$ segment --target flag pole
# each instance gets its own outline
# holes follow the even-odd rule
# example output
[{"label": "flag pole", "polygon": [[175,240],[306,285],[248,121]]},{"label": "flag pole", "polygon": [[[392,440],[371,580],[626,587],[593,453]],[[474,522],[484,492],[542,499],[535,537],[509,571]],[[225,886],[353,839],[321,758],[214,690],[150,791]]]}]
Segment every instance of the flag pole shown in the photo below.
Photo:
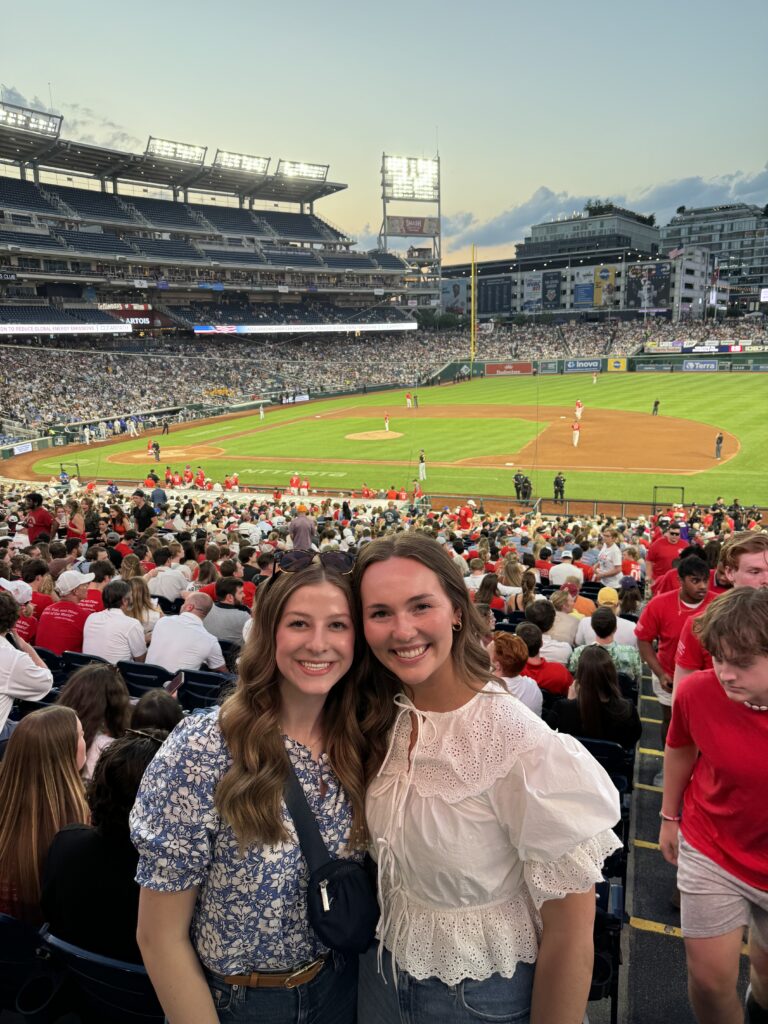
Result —
[{"label": "flag pole", "polygon": [[477,305],[476,298],[476,247],[474,243],[472,246],[471,267],[470,290],[471,299],[470,308],[471,319],[470,332],[470,379],[473,378],[475,356],[476,352]]}]

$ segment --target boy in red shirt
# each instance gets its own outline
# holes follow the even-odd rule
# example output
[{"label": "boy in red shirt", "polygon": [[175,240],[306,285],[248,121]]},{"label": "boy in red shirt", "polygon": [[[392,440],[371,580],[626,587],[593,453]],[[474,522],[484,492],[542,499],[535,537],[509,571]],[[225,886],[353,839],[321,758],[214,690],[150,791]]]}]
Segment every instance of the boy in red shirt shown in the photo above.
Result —
[{"label": "boy in red shirt", "polygon": [[569,670],[562,664],[548,661],[539,655],[543,641],[542,631],[533,622],[521,622],[514,631],[525,642],[529,652],[529,658],[521,674],[532,677],[542,690],[560,696],[566,696],[573,681],[573,677]]},{"label": "boy in red shirt", "polygon": [[[768,1020],[768,803],[765,799],[765,766],[768,759],[768,588],[741,587],[715,600],[697,622],[698,637],[713,659],[713,670],[694,673],[680,682],[666,745],[664,791],[661,810],[660,847],[665,859],[678,867],[678,884],[681,895],[681,922],[686,950],[690,998],[699,1024],[762,1024]],[[750,987],[745,1018],[737,992],[743,930],[749,924]]]}]

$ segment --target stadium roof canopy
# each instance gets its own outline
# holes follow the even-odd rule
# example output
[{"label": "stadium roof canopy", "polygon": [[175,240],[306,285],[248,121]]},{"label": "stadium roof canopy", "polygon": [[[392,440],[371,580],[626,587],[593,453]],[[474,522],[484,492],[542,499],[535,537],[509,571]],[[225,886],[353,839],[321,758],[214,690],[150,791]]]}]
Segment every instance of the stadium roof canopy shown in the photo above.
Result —
[{"label": "stadium roof canopy", "polygon": [[[279,161],[277,173],[263,173],[165,158],[149,153],[135,154],[63,139],[0,123],[0,160],[20,165],[31,165],[42,171],[67,173],[171,189],[188,189],[232,195],[247,199],[293,203],[310,203],[345,189],[347,185],[326,181],[328,167],[324,165],[305,165]],[[316,169],[315,176],[304,176],[300,170],[305,167]]]}]

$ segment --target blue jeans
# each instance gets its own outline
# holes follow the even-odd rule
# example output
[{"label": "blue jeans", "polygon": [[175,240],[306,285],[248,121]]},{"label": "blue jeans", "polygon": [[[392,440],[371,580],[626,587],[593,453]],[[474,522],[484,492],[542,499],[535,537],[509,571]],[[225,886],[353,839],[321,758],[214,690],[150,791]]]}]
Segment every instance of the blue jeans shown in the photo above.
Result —
[{"label": "blue jeans", "polygon": [[294,988],[267,988],[259,989],[226,984],[209,971],[205,972],[219,1020],[225,1024],[355,1024],[356,1016],[358,964],[357,957],[344,957],[340,954],[332,954],[327,964],[311,982]]},{"label": "blue jeans", "polygon": [[496,974],[482,981],[466,979],[454,986],[449,986],[434,977],[419,981],[402,970],[398,970],[396,985],[393,979],[391,955],[385,949],[381,976],[377,971],[377,951],[375,946],[361,957],[358,1003],[358,1019],[361,1024],[477,1024],[484,1021],[493,1024],[529,1024],[535,964],[519,963],[512,978],[508,979]]}]

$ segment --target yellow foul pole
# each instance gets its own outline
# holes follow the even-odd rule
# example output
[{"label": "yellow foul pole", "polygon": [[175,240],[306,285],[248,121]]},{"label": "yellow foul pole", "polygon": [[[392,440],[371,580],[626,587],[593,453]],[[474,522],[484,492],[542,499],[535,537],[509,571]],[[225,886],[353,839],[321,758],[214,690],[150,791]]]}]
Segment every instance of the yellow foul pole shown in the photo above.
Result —
[{"label": "yellow foul pole", "polygon": [[477,286],[476,247],[473,243],[472,248],[470,289],[471,299],[470,308],[471,316],[470,339],[470,379],[472,379],[476,352],[477,312]]}]

